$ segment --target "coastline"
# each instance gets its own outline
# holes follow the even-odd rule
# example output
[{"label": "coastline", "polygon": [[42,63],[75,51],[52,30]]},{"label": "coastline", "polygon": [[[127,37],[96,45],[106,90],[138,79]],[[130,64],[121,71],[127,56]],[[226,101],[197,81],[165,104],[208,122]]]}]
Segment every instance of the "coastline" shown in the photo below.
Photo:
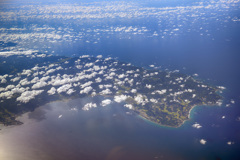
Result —
[{"label": "coastline", "polygon": [[192,110],[196,108],[196,107],[203,106],[214,106],[217,104],[213,104],[211,105],[196,105],[192,106],[188,113],[188,119],[185,120],[177,126],[173,126],[165,125],[154,122],[143,116],[139,114],[137,114],[137,117],[145,121],[158,126],[161,127],[167,128],[170,129],[176,129],[182,127],[184,124],[186,122],[193,118],[192,116],[191,118],[191,114]]}]

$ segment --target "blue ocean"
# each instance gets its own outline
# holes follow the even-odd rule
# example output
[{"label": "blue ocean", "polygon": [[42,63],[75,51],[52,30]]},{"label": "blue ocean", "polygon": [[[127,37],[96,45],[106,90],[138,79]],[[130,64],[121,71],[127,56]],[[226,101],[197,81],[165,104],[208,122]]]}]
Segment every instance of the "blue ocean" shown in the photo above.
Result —
[{"label": "blue ocean", "polygon": [[[152,0],[148,2],[142,1],[120,1],[63,2],[22,3],[6,2],[1,5],[2,11],[22,12],[27,11],[27,7],[42,6],[50,6],[50,10],[59,4],[62,6],[71,4],[88,7],[96,10],[95,16],[99,14],[99,18],[91,18],[85,17],[80,19],[68,18],[44,19],[44,10],[38,12],[35,17],[26,21],[19,16],[18,19],[10,20],[7,24],[3,16],[1,28],[27,28],[18,32],[26,35],[35,32],[34,40],[21,38],[16,40],[9,39],[18,44],[14,50],[25,48],[33,48],[45,53],[71,57],[77,57],[85,54],[95,56],[100,54],[104,57],[113,57],[120,61],[127,62],[142,67],[149,68],[150,64],[161,70],[176,70],[189,75],[198,74],[197,79],[214,86],[223,86],[227,89],[220,93],[224,98],[221,106],[197,106],[190,112],[190,120],[186,121],[181,127],[175,128],[160,126],[139,117],[120,105],[113,105],[103,108],[95,108],[87,112],[80,109],[84,102],[95,101],[91,98],[77,99],[60,102],[54,102],[40,107],[32,113],[28,113],[19,118],[26,122],[20,126],[2,128],[0,132],[0,138],[3,142],[0,146],[0,154],[9,159],[44,159],[48,160],[61,159],[71,159],[94,160],[98,159],[115,160],[149,160],[153,159],[178,160],[236,160],[240,159],[240,62],[240,2],[227,0],[202,1],[178,0],[164,1]],[[92,6],[104,7],[105,3],[110,6],[104,9],[115,8],[107,13],[117,12],[123,17],[100,17],[102,12]],[[17,34],[14,30],[1,30],[1,41],[6,40],[7,34]],[[48,38],[47,32],[61,35],[60,39]],[[56,16],[68,14],[68,12],[57,12]],[[196,123],[201,125],[201,129],[192,126]],[[54,11],[45,14],[50,16],[54,15]],[[42,40],[40,34],[45,34]],[[36,16],[42,17],[40,21]],[[116,11],[117,5],[120,11]],[[24,6],[19,8],[15,6]],[[204,145],[201,140],[205,141]]]}]

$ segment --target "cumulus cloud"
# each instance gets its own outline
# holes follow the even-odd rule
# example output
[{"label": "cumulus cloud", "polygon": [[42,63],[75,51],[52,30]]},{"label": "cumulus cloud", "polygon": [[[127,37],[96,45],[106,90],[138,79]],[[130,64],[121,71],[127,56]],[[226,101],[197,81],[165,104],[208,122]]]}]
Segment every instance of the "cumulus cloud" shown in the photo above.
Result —
[{"label": "cumulus cloud", "polygon": [[57,89],[57,92],[60,93],[65,92],[72,87],[72,84],[66,84],[62,86]]},{"label": "cumulus cloud", "polygon": [[100,94],[103,95],[112,94],[112,93],[108,88],[106,89],[101,91]]},{"label": "cumulus cloud", "polygon": [[67,92],[68,95],[70,95],[76,91],[72,89],[69,89]]},{"label": "cumulus cloud", "polygon": [[89,103],[85,104],[83,108],[81,109],[85,111],[86,111],[92,108],[96,108],[97,107],[96,103]]},{"label": "cumulus cloud", "polygon": [[45,81],[42,81],[38,82],[32,86],[32,89],[36,89],[47,86],[47,83]]},{"label": "cumulus cloud", "polygon": [[7,81],[4,77],[2,80],[1,78],[1,83],[7,83]]},{"label": "cumulus cloud", "polygon": [[56,69],[49,69],[45,74],[47,75],[56,71]]},{"label": "cumulus cloud", "polygon": [[30,76],[32,72],[31,70],[23,70],[22,75],[25,75]]},{"label": "cumulus cloud", "polygon": [[21,77],[16,77],[10,80],[13,82],[19,81]]},{"label": "cumulus cloud", "polygon": [[10,99],[12,97],[13,93],[11,91],[8,91],[0,93],[0,98],[5,98]]},{"label": "cumulus cloud", "polygon": [[82,88],[84,88],[91,85],[91,84],[94,82],[91,81],[87,82],[81,85]]},{"label": "cumulus cloud", "polygon": [[51,89],[46,92],[50,95],[52,95],[56,93],[56,90],[53,86]]},{"label": "cumulus cloud", "polygon": [[132,93],[137,93],[137,90],[136,89],[132,89],[131,92]]},{"label": "cumulus cloud", "polygon": [[125,95],[117,95],[119,96],[114,96],[114,101],[118,103],[119,103],[126,100],[127,98],[127,96]]},{"label": "cumulus cloud", "polygon": [[98,55],[97,58],[102,58],[103,56],[102,55]]},{"label": "cumulus cloud", "polygon": [[125,104],[124,107],[131,109],[133,109],[133,105],[131,104]]},{"label": "cumulus cloud", "polygon": [[143,97],[142,95],[138,94],[138,95],[134,97],[134,99],[137,103],[138,104],[143,103],[144,102]]},{"label": "cumulus cloud", "polygon": [[30,84],[32,82],[29,82],[27,78],[23,79],[18,83],[23,86],[26,85]]},{"label": "cumulus cloud", "polygon": [[200,142],[201,144],[205,145],[207,141],[205,139],[201,139]]},{"label": "cumulus cloud", "polygon": [[32,55],[33,52],[39,52],[36,50],[30,50],[26,51],[12,51],[0,52],[0,56],[6,57],[16,55]]},{"label": "cumulus cloud", "polygon": [[90,86],[87,87],[80,91],[80,94],[86,93],[87,95],[93,88]]},{"label": "cumulus cloud", "polygon": [[30,101],[30,100],[36,98],[34,97],[42,93],[44,90],[33,90],[31,91],[26,91],[22,93],[20,97],[17,98],[17,101],[19,101],[23,103],[26,103]]},{"label": "cumulus cloud", "polygon": [[106,106],[110,104],[111,104],[112,101],[109,99],[105,99],[107,100],[103,100],[101,103],[101,106]]},{"label": "cumulus cloud", "polygon": [[202,127],[200,124],[196,123],[191,126],[198,129]]}]

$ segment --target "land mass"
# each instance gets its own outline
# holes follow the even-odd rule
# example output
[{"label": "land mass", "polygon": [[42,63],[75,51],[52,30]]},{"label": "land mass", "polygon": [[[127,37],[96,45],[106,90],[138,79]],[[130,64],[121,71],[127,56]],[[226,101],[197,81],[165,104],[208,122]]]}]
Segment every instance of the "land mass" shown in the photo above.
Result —
[{"label": "land mass", "polygon": [[181,125],[185,120],[189,119],[189,112],[195,105],[213,105],[220,104],[222,97],[216,92],[224,88],[212,86],[189,75],[183,74],[176,70],[170,71],[155,69],[154,67],[150,68],[137,67],[129,63],[121,62],[111,58],[102,58],[102,56],[93,57],[86,55],[79,57],[72,58],[68,57],[53,56],[39,53],[23,54],[6,55],[0,56],[0,124],[11,125],[22,124],[15,120],[17,116],[29,111],[33,111],[35,108],[50,102],[67,98],[76,98],[90,96],[104,96],[109,98],[103,103],[98,104],[95,106],[105,106],[104,103],[124,103],[124,106],[148,120],[164,126],[177,127]]}]

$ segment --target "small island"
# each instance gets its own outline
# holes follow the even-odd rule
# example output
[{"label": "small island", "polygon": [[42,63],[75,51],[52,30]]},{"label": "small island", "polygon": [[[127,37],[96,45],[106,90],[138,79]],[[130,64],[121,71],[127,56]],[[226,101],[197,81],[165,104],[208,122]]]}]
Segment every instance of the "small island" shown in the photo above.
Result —
[{"label": "small island", "polygon": [[100,55],[96,57],[92,57],[88,55],[73,58],[60,56],[55,56],[34,52],[19,52],[15,53],[7,52],[0,55],[0,123],[6,125],[11,125],[22,124],[16,120],[17,116],[27,112],[32,111],[36,108],[47,103],[58,100],[79,98],[89,96],[102,96],[107,98],[102,103],[96,104],[89,104],[82,106],[83,110],[88,110],[92,107],[102,106],[103,107],[111,103],[123,103],[123,105],[144,118],[160,125],[172,127],[179,127],[185,121],[189,119],[190,110],[195,106],[200,105],[216,105],[221,103],[222,97],[217,93],[225,87],[215,87],[201,81],[192,76],[180,73],[178,70],[170,71],[155,69],[153,66],[149,68],[138,67],[128,63],[118,61],[110,57],[105,59]]}]

